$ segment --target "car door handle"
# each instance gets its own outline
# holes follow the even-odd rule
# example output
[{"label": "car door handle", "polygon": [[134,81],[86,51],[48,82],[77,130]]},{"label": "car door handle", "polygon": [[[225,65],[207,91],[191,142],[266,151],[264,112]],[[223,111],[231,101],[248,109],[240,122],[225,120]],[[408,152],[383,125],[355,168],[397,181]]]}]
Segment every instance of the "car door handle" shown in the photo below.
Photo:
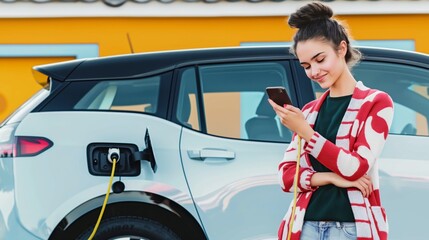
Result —
[{"label": "car door handle", "polygon": [[199,160],[204,160],[207,158],[225,159],[230,160],[235,158],[235,152],[224,149],[212,148],[204,148],[200,150],[188,150],[188,154],[189,158]]}]

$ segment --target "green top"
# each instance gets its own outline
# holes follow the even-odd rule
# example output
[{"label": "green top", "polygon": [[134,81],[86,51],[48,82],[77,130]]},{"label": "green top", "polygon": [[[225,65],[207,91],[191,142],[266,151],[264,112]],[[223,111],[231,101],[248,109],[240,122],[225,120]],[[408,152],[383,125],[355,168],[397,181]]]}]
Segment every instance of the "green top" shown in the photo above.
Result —
[{"label": "green top", "polygon": [[[313,194],[306,212],[304,220],[309,221],[328,221],[349,222],[353,222],[355,221],[347,193],[347,189],[337,187],[332,184],[320,186]],[[352,95],[347,96],[337,97],[327,97],[320,108],[317,119],[315,123],[314,130],[331,142],[335,143],[338,130],[344,115],[351,99]],[[314,157],[310,155],[310,160],[313,167],[316,172],[333,172],[318,161]]]}]

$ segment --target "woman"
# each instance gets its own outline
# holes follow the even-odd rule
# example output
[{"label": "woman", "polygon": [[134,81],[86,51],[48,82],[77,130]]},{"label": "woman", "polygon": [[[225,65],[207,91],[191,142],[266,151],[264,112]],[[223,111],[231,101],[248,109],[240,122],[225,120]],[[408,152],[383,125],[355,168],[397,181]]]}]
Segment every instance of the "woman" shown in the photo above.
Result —
[{"label": "woman", "polygon": [[[269,99],[270,103],[283,124],[295,133],[279,167],[279,175],[283,190],[289,192],[293,191],[294,176],[297,163],[298,141],[302,140],[298,186],[298,193],[295,215],[291,216],[292,203],[281,225],[279,231],[279,239],[286,239],[290,233],[292,239],[306,239],[310,240],[323,239],[387,239],[387,222],[385,213],[380,201],[377,159],[381,152],[388,134],[393,115],[393,104],[391,99],[386,93],[365,87],[361,82],[356,81],[350,71],[350,67],[360,59],[360,52],[351,47],[348,35],[345,29],[337,20],[333,19],[333,11],[327,6],[318,2],[312,2],[302,7],[290,16],[288,23],[291,27],[297,29],[291,49],[298,58],[308,77],[327,90],[321,97],[305,105],[302,111],[292,106],[279,106]],[[291,230],[289,229],[291,221],[295,221]]]}]

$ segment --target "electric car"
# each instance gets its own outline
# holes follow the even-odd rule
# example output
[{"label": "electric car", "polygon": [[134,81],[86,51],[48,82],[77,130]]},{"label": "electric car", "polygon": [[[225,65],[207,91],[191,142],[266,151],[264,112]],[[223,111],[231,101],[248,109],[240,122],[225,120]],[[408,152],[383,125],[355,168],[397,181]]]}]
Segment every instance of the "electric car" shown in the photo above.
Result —
[{"label": "electric car", "polygon": [[[289,53],[287,47],[232,47],[230,48],[196,49],[124,55],[77,60],[34,67],[35,78],[43,88],[0,125],[0,239],[88,239],[93,232],[96,239],[171,239],[250,240],[277,239],[277,229],[294,194],[282,192],[277,179],[277,167],[291,138],[291,132],[280,124],[268,102],[265,89],[270,86],[284,86],[296,107],[300,107],[319,96],[324,90],[307,78],[297,59]],[[394,99],[395,114],[390,134],[379,162],[381,175],[380,181],[382,201],[387,213],[390,227],[390,239],[426,239],[426,219],[429,214],[429,160],[427,148],[429,144],[429,56],[420,53],[378,48],[361,48],[364,58],[353,70],[355,77],[366,85],[387,92]],[[100,225],[95,226],[104,206]]]}]

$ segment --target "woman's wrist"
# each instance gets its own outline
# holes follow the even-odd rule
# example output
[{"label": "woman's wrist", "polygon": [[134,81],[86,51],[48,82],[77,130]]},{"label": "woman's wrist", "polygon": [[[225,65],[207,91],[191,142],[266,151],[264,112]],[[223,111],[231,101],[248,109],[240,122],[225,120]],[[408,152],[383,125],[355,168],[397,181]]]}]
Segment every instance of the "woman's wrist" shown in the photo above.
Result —
[{"label": "woman's wrist", "polygon": [[297,135],[300,135],[305,141],[309,142],[314,134],[316,132],[308,125],[309,126],[305,129],[299,134]]},{"label": "woman's wrist", "polygon": [[334,173],[330,172],[317,172],[313,174],[310,180],[310,185],[313,187],[317,187],[326,185],[331,184],[333,184],[335,176]]}]

